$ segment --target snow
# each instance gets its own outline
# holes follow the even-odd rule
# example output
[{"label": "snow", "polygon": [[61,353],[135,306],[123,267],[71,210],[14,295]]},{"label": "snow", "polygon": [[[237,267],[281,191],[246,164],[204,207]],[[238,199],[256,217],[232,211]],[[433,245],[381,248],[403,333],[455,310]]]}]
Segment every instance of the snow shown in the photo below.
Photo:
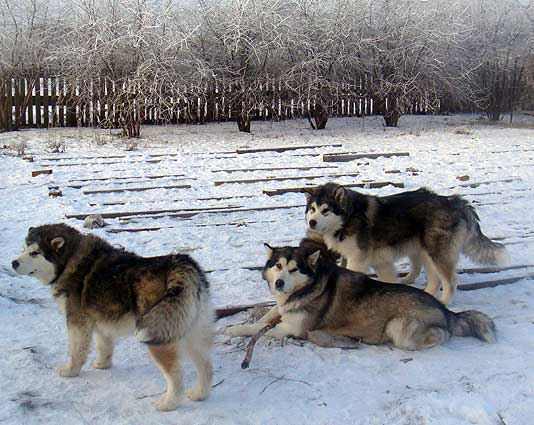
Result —
[{"label": "snow", "polygon": [[[94,142],[96,129],[53,129],[0,134],[0,145],[26,140],[35,163],[0,155],[0,228],[3,254],[0,261],[0,423],[137,424],[438,424],[529,424],[534,414],[534,332],[534,305],[532,281],[525,279],[511,285],[458,293],[452,310],[477,309],[489,314],[497,323],[499,342],[491,346],[470,338],[455,338],[443,346],[421,352],[405,352],[387,347],[364,346],[357,350],[323,349],[304,342],[263,339],[257,345],[250,369],[240,370],[245,339],[230,340],[221,333],[225,326],[248,319],[247,312],[219,321],[213,355],[216,387],[208,401],[196,403],[185,400],[175,413],[158,413],[150,403],[164,388],[164,381],[143,347],[132,338],[119,342],[111,371],[93,370],[88,362],[79,378],[59,378],[57,369],[68,357],[65,323],[47,289],[28,277],[16,276],[10,269],[10,262],[20,252],[28,227],[62,220],[82,230],[82,220],[65,220],[65,214],[234,206],[245,207],[304,205],[303,195],[292,193],[270,198],[261,190],[323,183],[331,179],[293,180],[214,186],[216,180],[361,172],[361,176],[335,178],[337,182],[348,183],[365,180],[404,182],[407,190],[427,185],[443,194],[460,193],[477,203],[483,231],[507,244],[513,264],[532,264],[534,237],[530,210],[534,179],[534,130],[481,125],[473,116],[459,115],[446,117],[422,116],[403,117],[397,129],[383,129],[380,117],[331,119],[325,132],[311,131],[306,121],[253,122],[253,134],[238,134],[234,123],[193,126],[146,127],[137,151],[125,152],[126,142],[116,139],[100,147]],[[174,217],[106,219],[108,226],[93,232],[142,255],[158,255],[174,251],[188,252],[208,271],[215,306],[270,300],[270,295],[258,272],[242,268],[264,264],[264,244],[296,244],[304,234],[303,206],[288,209],[202,214],[186,219]],[[326,165],[318,154],[347,151],[370,152],[410,152],[410,156],[338,163],[332,169],[214,172],[223,169]],[[327,147],[278,153],[233,154],[236,148],[342,143],[343,147]],[[191,184],[192,188],[83,195],[82,190],[170,185]],[[534,267],[491,274],[459,274],[460,284],[518,276],[534,272]],[[68,182],[72,179],[180,174],[185,178],[139,179],[111,181]],[[60,137],[66,142],[67,152],[60,154],[46,153],[47,143]],[[166,227],[160,231],[108,233],[108,229]],[[40,164],[50,164],[54,174],[31,178],[31,170],[46,168]],[[195,378],[191,363],[185,362],[185,381],[189,387]],[[50,185],[63,189],[63,198],[48,197]],[[402,190],[389,186],[368,192],[383,195]],[[236,198],[204,201],[198,198],[231,196]],[[458,185],[489,181],[494,183],[472,187]],[[461,183],[455,177],[469,174],[469,180]],[[458,267],[472,266],[464,257]],[[65,187],[82,183],[83,189]],[[103,205],[120,200],[124,205]],[[119,158],[99,158],[113,155],[125,155]],[[424,274],[416,284],[424,286]],[[401,170],[387,175],[384,170]]]}]

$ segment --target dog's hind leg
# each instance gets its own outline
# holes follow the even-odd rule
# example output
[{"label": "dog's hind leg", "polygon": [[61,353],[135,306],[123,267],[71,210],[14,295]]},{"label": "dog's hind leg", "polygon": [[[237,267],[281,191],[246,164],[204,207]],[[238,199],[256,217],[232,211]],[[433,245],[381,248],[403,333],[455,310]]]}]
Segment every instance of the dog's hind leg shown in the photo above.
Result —
[{"label": "dog's hind leg", "polygon": [[452,300],[455,294],[457,285],[456,266],[456,262],[449,259],[440,258],[435,261],[436,266],[438,274],[443,284],[441,298],[440,296],[440,301],[445,305],[449,304]]},{"label": "dog's hind leg", "polygon": [[394,283],[398,283],[397,271],[393,263],[387,262],[382,263],[373,265],[373,269],[374,269],[377,275],[379,280],[383,282]]},{"label": "dog's hind leg", "polygon": [[399,283],[404,284],[413,284],[419,275],[421,271],[422,265],[419,255],[411,255],[409,256],[410,260],[410,270],[407,276],[406,276],[402,279],[401,279]]},{"label": "dog's hind leg", "polygon": [[113,344],[113,338],[102,333],[97,329],[95,333],[96,345],[96,351],[97,355],[96,359],[93,364],[93,368],[100,369],[107,369],[112,366]]},{"label": "dog's hind leg", "polygon": [[307,339],[314,344],[324,348],[358,348],[361,344],[361,338],[354,338],[342,335],[332,332],[324,330],[316,330],[314,331],[308,331],[307,335]]},{"label": "dog's hind leg", "polygon": [[424,265],[427,277],[427,283],[424,291],[428,293],[433,296],[435,296],[440,288],[441,284],[437,268],[434,262],[426,252],[422,253],[422,258]]},{"label": "dog's hind leg", "polygon": [[213,373],[213,368],[209,353],[212,343],[212,335],[211,326],[198,326],[185,340],[185,350],[187,354],[191,359],[195,365],[197,373],[197,382],[193,388],[187,390],[187,394],[190,399],[194,401],[200,401],[206,399],[209,395],[211,389]]},{"label": "dog's hind leg", "polygon": [[183,391],[182,374],[181,368],[178,357],[178,349],[176,343],[168,343],[170,344],[153,345],[149,345],[149,351],[153,360],[163,373],[167,383],[167,389],[165,395],[154,403],[158,410],[165,411],[175,410],[177,406]]},{"label": "dog's hind leg", "polygon": [[422,322],[414,318],[404,317],[392,319],[386,326],[386,334],[396,347],[405,350],[420,350],[430,348],[441,344],[447,341],[450,337],[450,333],[444,328],[437,326],[429,326]]}]

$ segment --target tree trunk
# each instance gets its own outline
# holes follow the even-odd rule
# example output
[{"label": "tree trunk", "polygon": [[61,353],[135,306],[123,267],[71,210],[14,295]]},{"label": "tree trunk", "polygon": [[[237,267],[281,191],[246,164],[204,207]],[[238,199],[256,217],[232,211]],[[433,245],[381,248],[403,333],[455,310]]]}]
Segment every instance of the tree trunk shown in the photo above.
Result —
[{"label": "tree trunk", "polygon": [[250,133],[250,117],[240,114],[240,115],[237,120],[237,123],[239,131],[242,132]]},{"label": "tree trunk", "polygon": [[321,130],[326,128],[326,125],[329,118],[329,114],[327,109],[323,107],[320,102],[316,102],[316,104],[308,113],[307,117],[309,122],[312,129],[317,130]]},{"label": "tree trunk", "polygon": [[399,118],[402,115],[396,97],[391,96],[387,98],[388,100],[388,106],[386,109],[386,102],[385,98],[379,101],[379,108],[385,122],[386,127],[397,127]]}]

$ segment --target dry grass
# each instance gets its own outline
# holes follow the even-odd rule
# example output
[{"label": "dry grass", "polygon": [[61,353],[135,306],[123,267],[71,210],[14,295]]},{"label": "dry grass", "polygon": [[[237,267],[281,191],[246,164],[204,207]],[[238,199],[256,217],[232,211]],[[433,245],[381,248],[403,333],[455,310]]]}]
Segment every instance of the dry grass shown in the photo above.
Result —
[{"label": "dry grass", "polygon": [[66,143],[63,137],[59,135],[49,135],[47,138],[47,151],[51,153],[62,153],[66,152]]}]

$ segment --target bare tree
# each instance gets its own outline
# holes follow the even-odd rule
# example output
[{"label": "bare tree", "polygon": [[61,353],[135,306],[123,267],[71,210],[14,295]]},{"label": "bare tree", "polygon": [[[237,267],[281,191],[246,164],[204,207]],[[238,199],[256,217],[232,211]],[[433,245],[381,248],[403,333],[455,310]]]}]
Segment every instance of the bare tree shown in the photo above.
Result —
[{"label": "bare tree", "polygon": [[[7,108],[0,108],[0,128],[17,130],[23,117],[31,103],[31,94],[37,82],[47,67],[47,61],[51,44],[54,39],[55,30],[61,22],[62,18],[61,10],[57,8],[52,11],[48,1],[40,0],[1,0],[0,7],[0,87],[4,92],[6,85],[11,90],[11,79],[24,79],[26,87],[19,87],[15,85],[14,95],[20,97],[24,94],[19,91],[27,92],[14,114],[14,118],[12,123],[10,102],[7,102]],[[12,93],[6,92],[7,98],[11,97]]]},{"label": "bare tree", "polygon": [[514,107],[521,97],[525,84],[525,71],[529,63],[529,58],[533,51],[534,35],[534,28],[530,3],[518,0],[506,0],[495,2],[484,0],[472,0],[470,11],[472,17],[474,30],[468,43],[466,43],[467,62],[471,68],[476,69],[471,76],[470,86],[475,90],[478,104],[486,113],[490,120],[499,121],[504,112],[510,112],[510,120],[512,120]]},{"label": "bare tree", "polygon": [[201,27],[195,42],[192,46],[192,51],[209,71],[214,89],[218,93],[221,100],[222,113],[226,113],[229,118],[235,117],[240,131],[250,132],[250,123],[254,114],[270,106],[269,90],[279,74],[279,69],[274,65],[282,47],[288,24],[287,19],[284,15],[284,2],[280,0],[271,1],[263,0],[212,1],[200,0]]}]

